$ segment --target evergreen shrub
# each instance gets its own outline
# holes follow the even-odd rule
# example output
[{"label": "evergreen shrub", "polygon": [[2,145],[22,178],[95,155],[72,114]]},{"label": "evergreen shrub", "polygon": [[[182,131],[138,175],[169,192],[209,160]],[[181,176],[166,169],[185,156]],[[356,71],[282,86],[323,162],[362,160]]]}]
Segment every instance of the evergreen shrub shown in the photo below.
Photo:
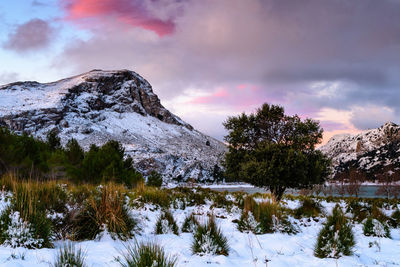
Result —
[{"label": "evergreen shrub", "polygon": [[390,238],[390,230],[387,224],[383,223],[378,220],[371,217],[368,218],[363,221],[363,232],[365,236],[369,236],[384,237]]},{"label": "evergreen shrub", "polygon": [[336,205],[333,210],[332,215],[328,216],[327,220],[320,232],[319,232],[317,241],[314,252],[315,256],[322,258],[339,258],[342,256],[348,256],[353,254],[352,250],[355,244],[354,233],[353,235],[352,227],[348,220],[345,216],[339,205]]}]

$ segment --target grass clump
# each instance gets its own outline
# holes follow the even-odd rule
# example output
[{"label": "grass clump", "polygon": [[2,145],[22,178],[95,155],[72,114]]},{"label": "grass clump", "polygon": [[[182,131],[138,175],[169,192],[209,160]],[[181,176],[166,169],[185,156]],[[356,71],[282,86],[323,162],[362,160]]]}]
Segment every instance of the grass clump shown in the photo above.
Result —
[{"label": "grass clump", "polygon": [[126,248],[126,252],[121,253],[123,258],[117,256],[116,261],[123,267],[149,267],[147,266],[156,267],[175,267],[178,260],[176,256],[168,256],[162,247],[154,243],[149,242],[145,243],[137,243],[136,241],[134,245],[128,245]]},{"label": "grass clump", "polygon": [[221,255],[228,256],[230,250],[227,238],[223,234],[221,230],[217,225],[214,216],[211,216],[206,224],[198,226],[193,236],[192,249],[193,254],[206,255],[206,254],[217,255]]},{"label": "grass clump", "polygon": [[71,242],[68,242],[63,245],[59,250],[56,256],[55,263],[51,266],[56,267],[64,267],[68,266],[79,267],[86,267],[87,265],[85,264],[86,254],[81,248],[77,249],[75,247]]},{"label": "grass clump", "polygon": [[354,233],[353,235],[352,227],[348,220],[345,216],[339,205],[336,205],[333,210],[332,215],[327,218],[327,221],[319,233],[317,243],[314,252],[315,256],[322,258],[338,258],[342,256],[347,256],[352,255],[352,250],[355,244]]},{"label": "grass clump", "polygon": [[51,239],[52,233],[52,223],[47,217],[45,206],[46,203],[40,201],[40,196],[37,185],[26,182],[24,183],[19,183],[14,185],[13,192],[13,197],[10,206],[1,213],[0,218],[0,243],[6,245],[13,247],[39,248],[46,247],[52,247]]},{"label": "grass clump", "polygon": [[250,211],[244,211],[241,216],[239,221],[238,222],[238,230],[242,232],[252,232],[256,234],[261,234],[260,224],[259,223],[255,218],[252,212]]},{"label": "grass clump", "polygon": [[181,231],[184,233],[191,233],[195,232],[199,224],[198,220],[196,219],[194,214],[193,213],[191,214],[185,218],[184,222],[183,222]]},{"label": "grass clump", "polygon": [[309,217],[313,217],[313,218],[317,217],[323,212],[323,208],[321,204],[313,199],[311,198],[304,198],[301,202],[301,206],[297,208],[294,213],[296,218]]},{"label": "grass clump", "polygon": [[387,224],[383,223],[378,220],[371,217],[368,217],[363,223],[363,232],[365,236],[369,236],[384,237],[390,238],[390,230]]},{"label": "grass clump", "polygon": [[125,205],[125,198],[124,187],[110,183],[105,186],[101,187],[97,193],[87,199],[73,220],[74,226],[72,235],[75,240],[93,239],[104,230],[107,230],[111,234],[113,238],[118,238],[124,240],[132,236],[132,233],[136,224],[135,220],[131,218]]},{"label": "grass clump", "polygon": [[270,201],[257,203],[252,197],[249,196],[244,199],[243,211],[240,219],[238,222],[238,230],[244,232],[248,232],[250,231],[256,234],[261,234],[277,232],[281,232],[293,234],[299,231],[292,225],[284,211],[280,206],[279,203]]},{"label": "grass clump", "polygon": [[167,210],[162,212],[158,219],[156,223],[155,232],[157,234],[167,234],[172,233],[176,235],[179,235],[179,229],[170,211]]},{"label": "grass clump", "polygon": [[151,203],[155,205],[159,206],[163,208],[169,208],[171,201],[170,196],[166,190],[158,189],[160,188],[150,187],[144,187],[136,192],[139,197],[139,202],[144,203]]}]

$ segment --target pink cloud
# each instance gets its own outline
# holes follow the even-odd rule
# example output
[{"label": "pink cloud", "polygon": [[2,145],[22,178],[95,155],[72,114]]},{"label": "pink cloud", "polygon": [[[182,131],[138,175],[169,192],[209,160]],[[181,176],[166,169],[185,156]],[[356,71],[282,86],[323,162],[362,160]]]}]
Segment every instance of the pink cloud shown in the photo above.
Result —
[{"label": "pink cloud", "polygon": [[245,84],[239,84],[237,87],[237,89],[242,90],[246,89],[247,85]]},{"label": "pink cloud", "polygon": [[229,93],[226,89],[222,88],[223,89],[219,89],[210,95],[208,96],[197,97],[190,101],[191,104],[210,104],[221,101],[225,98],[229,97]]},{"label": "pink cloud", "polygon": [[265,102],[274,102],[275,97],[265,94],[259,91],[259,87],[251,84],[239,84],[239,85],[220,88],[206,96],[197,97],[193,99],[188,102],[189,104],[208,105],[212,105],[232,107],[236,110],[240,111],[247,110],[251,110]]},{"label": "pink cloud", "polygon": [[175,28],[175,24],[170,20],[162,20],[152,15],[147,9],[142,0],[101,0],[103,1],[96,0],[60,0],[67,13],[65,19],[87,26],[90,21],[94,20],[97,22],[103,18],[110,17],[115,17],[120,22],[130,26],[137,27],[152,31],[159,35],[160,37],[172,34]]},{"label": "pink cloud", "polygon": [[33,19],[18,26],[15,31],[10,33],[7,40],[3,46],[4,48],[18,52],[25,52],[43,49],[49,46],[54,38],[55,34],[54,28],[46,21],[39,19]]}]

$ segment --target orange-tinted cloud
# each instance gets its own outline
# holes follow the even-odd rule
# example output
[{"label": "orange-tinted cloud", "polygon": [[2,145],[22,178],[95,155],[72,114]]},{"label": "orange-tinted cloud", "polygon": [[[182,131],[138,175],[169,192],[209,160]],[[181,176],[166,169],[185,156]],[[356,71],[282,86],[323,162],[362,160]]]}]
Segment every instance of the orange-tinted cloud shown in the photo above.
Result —
[{"label": "orange-tinted cloud", "polygon": [[66,19],[78,23],[87,23],[93,20],[97,22],[103,18],[114,17],[120,22],[134,27],[138,27],[155,32],[160,37],[174,33],[175,25],[171,20],[161,20],[149,12],[145,5],[144,1],[140,0],[64,0],[60,0],[67,13],[66,15]]}]

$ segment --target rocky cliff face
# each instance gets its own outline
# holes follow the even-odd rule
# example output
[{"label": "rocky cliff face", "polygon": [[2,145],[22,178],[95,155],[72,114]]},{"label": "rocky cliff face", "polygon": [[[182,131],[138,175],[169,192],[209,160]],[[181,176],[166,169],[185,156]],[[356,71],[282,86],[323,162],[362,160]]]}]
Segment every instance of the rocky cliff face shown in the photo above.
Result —
[{"label": "rocky cliff face", "polygon": [[18,82],[6,85],[0,87],[0,125],[5,126],[18,133],[26,132],[43,139],[49,131],[56,130],[65,144],[71,137],[77,139],[83,147],[87,148],[93,143],[100,145],[111,139],[120,141],[125,147],[127,153],[131,154],[136,163],[136,167],[144,172],[156,170],[162,173],[166,178],[171,179],[178,177],[185,179],[192,178],[202,180],[212,179],[212,168],[220,162],[226,149],[224,144],[195,130],[189,125],[163,107],[158,97],[153,93],[151,85],[137,73],[128,70],[112,71],[93,70],[87,73],[55,82],[44,84],[33,82]]},{"label": "rocky cliff face", "polygon": [[375,179],[376,174],[382,172],[383,167],[388,166],[395,170],[400,169],[400,126],[390,122],[388,122],[376,129],[367,130],[355,135],[347,134],[343,134],[334,136],[329,140],[327,144],[319,148],[322,152],[330,157],[332,161],[334,169],[334,173],[339,173],[347,170],[351,167],[354,167],[366,173],[368,178],[372,180]]}]

